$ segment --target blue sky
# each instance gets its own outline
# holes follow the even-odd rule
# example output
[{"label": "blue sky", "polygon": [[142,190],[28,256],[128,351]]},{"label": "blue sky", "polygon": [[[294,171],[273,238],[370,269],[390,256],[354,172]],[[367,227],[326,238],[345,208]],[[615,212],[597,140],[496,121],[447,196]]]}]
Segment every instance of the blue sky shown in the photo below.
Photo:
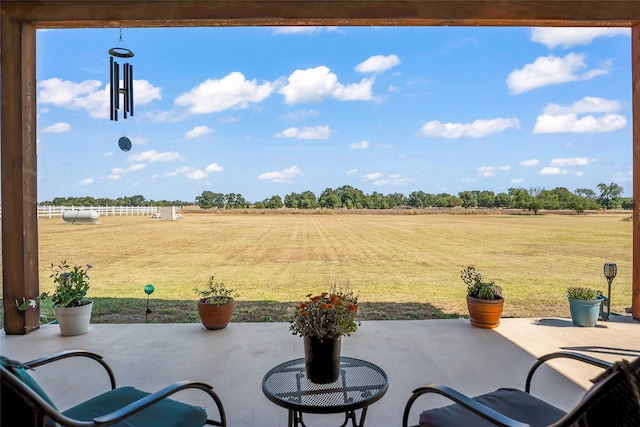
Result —
[{"label": "blue sky", "polygon": [[[630,29],[417,27],[253,27],[249,28],[217,28],[123,29],[123,41],[134,53],[135,116],[110,122],[108,109],[109,49],[119,44],[119,29],[37,30],[38,149],[38,201],[71,196],[116,197],[140,194],[148,199],[192,201],[205,190],[221,193],[239,193],[252,202],[309,189],[319,195],[324,189],[350,185],[369,193],[456,193],[467,190],[505,192],[510,188],[595,188],[600,182],[621,184],[625,196],[631,196],[632,157]],[[134,144],[130,152],[119,151],[117,139],[126,135]]]}]

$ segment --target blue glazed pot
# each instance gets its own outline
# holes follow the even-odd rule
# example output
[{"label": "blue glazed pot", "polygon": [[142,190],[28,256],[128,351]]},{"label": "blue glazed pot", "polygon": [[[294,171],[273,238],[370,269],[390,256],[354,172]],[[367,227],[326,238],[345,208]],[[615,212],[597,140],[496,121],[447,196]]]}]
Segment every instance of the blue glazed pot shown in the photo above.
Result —
[{"label": "blue glazed pot", "polygon": [[595,327],[599,316],[602,299],[590,300],[581,300],[569,298],[570,310],[573,323],[575,325],[583,327]]}]

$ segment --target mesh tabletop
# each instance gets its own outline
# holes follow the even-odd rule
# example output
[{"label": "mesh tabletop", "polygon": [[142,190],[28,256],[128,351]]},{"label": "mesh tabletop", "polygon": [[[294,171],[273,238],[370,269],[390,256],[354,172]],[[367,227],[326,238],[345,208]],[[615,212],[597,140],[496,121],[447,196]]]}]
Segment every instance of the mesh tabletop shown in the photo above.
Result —
[{"label": "mesh tabletop", "polygon": [[340,375],[337,381],[327,384],[315,384],[309,381],[306,376],[304,358],[289,361],[275,367],[265,374],[262,384],[263,392],[268,399],[281,406],[289,409],[309,413],[336,413],[349,411],[365,407],[378,400],[386,393],[388,385],[387,375],[381,368],[367,361],[346,357],[341,357],[340,366]]}]

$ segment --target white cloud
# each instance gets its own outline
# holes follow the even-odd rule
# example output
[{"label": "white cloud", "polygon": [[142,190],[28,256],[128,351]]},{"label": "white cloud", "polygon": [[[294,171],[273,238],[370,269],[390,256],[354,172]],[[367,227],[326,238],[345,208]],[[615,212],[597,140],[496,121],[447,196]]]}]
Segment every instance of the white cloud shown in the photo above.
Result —
[{"label": "white cloud", "polygon": [[224,168],[216,163],[211,163],[213,164],[209,164],[205,169],[205,170],[207,173],[216,172],[222,172]]},{"label": "white cloud", "polygon": [[347,170],[346,175],[348,175],[349,176],[354,174],[358,172],[358,169],[352,169],[348,171]]},{"label": "white cloud", "polygon": [[106,157],[112,156],[115,154],[112,152],[106,152],[102,155]]},{"label": "white cloud", "polygon": [[187,139],[193,139],[201,137],[210,133],[214,130],[206,126],[197,126],[185,133],[184,137]]},{"label": "white cloud", "polygon": [[219,122],[225,124],[238,122],[240,119],[240,118],[232,116],[226,116],[228,117],[221,118],[220,117]]},{"label": "white cloud", "polygon": [[[539,115],[536,122],[533,133],[596,133],[609,132],[622,128],[626,126],[626,118],[619,114],[612,112],[617,111],[621,108],[620,102],[616,100],[608,100],[603,98],[591,97],[585,97],[568,106],[562,106],[552,103],[547,105],[543,110],[543,114]],[[593,115],[589,115],[578,117],[579,114],[584,114],[586,113],[609,113],[597,117]]]},{"label": "white cloud", "polygon": [[366,140],[359,142],[350,144],[350,148],[354,150],[364,150],[368,148],[369,146],[369,142]]},{"label": "white cloud", "polygon": [[633,178],[633,174],[630,170],[629,172],[619,172],[614,174],[613,177],[614,181],[619,182],[632,182]]},{"label": "white cloud", "polygon": [[194,170],[184,175],[190,179],[196,180],[200,180],[208,176],[209,175],[205,172],[201,170]]},{"label": "white cloud", "polygon": [[566,107],[553,103],[551,103],[544,107],[543,113],[551,115],[559,115],[577,113],[575,114],[594,113],[608,113],[618,111],[621,107],[621,103],[616,100],[609,100],[602,98],[585,96],[581,99]]},{"label": "white cloud", "polygon": [[59,122],[47,127],[43,128],[41,132],[42,133],[62,133],[69,132],[73,129],[72,128],[70,124],[66,122]]},{"label": "white cloud", "polygon": [[619,35],[630,36],[630,29],[626,28],[577,28],[555,27],[548,27],[546,28],[533,28],[531,34],[531,41],[540,43],[545,45],[549,48],[554,48],[560,46],[563,48],[568,48],[577,45],[589,45],[596,37],[611,37]]},{"label": "white cloud", "polygon": [[256,80],[246,80],[244,75],[239,72],[232,72],[220,80],[208,79],[194,88],[189,92],[183,94],[176,98],[175,103],[176,105],[188,107],[190,113],[195,114],[203,114],[223,111],[233,107],[240,108],[247,108],[250,103],[258,103],[269,97],[274,88],[274,84],[267,82],[261,85],[257,84]]},{"label": "white cloud", "polygon": [[524,182],[524,179],[522,178],[514,178],[516,179],[512,179],[509,181],[513,184],[518,184]]},{"label": "white cloud", "polygon": [[553,115],[545,114],[538,116],[533,133],[539,134],[548,133],[598,133],[614,131],[622,128],[626,126],[626,118],[620,114],[612,113],[597,117],[592,115],[584,116],[578,119],[577,114]]},{"label": "white cloud", "polygon": [[545,57],[539,57],[531,64],[525,65],[522,69],[512,71],[508,76],[506,82],[511,94],[519,94],[530,90],[548,85],[564,83],[569,81],[588,80],[598,75],[608,74],[609,63],[605,63],[605,68],[594,69],[588,70],[582,74],[577,74],[580,69],[586,68],[584,61],[587,56],[583,54],[570,53],[563,57],[556,57],[552,55]]},{"label": "white cloud", "polygon": [[95,181],[91,178],[87,178],[79,182],[79,185],[88,185],[93,183]]},{"label": "white cloud", "polygon": [[317,34],[324,31],[329,32],[335,31],[338,27],[331,26],[327,27],[305,26],[283,26],[281,27],[273,27],[273,33],[282,35],[299,34]]},{"label": "white cloud", "polygon": [[304,173],[299,169],[297,165],[295,165],[290,168],[281,171],[267,172],[259,175],[257,179],[265,180],[269,180],[275,183],[290,183],[294,182],[295,178],[304,176]]},{"label": "white cloud", "polygon": [[315,117],[319,117],[319,112],[310,108],[309,110],[303,110],[295,112],[290,112],[278,118],[287,121],[296,121],[308,118]]},{"label": "white cloud", "polygon": [[169,177],[176,176],[178,173],[175,171],[171,172],[169,172],[163,175],[166,177]]},{"label": "white cloud", "polygon": [[149,163],[158,162],[167,162],[181,159],[179,153],[170,151],[166,152],[160,153],[155,150],[149,150],[138,154],[130,154],[127,159],[127,161],[145,161]]},{"label": "white cloud", "polygon": [[146,166],[147,165],[138,163],[139,164],[134,164],[125,169],[125,168],[116,167],[112,169],[112,175],[116,176],[120,176],[129,172],[140,170],[146,167]]},{"label": "white cloud", "polygon": [[137,136],[133,136],[129,138],[134,145],[148,145],[149,141],[148,139],[140,135]]},{"label": "white cloud", "polygon": [[363,175],[363,178],[367,180],[377,180],[383,177],[383,174],[379,172],[374,172],[376,173],[371,173]]},{"label": "white cloud", "polygon": [[[99,80],[88,80],[78,83],[57,78],[52,78],[38,82],[37,86],[39,91],[37,97],[39,103],[49,104],[68,109],[83,109],[89,112],[90,116],[94,118],[109,118],[109,107],[110,99],[109,92],[110,84],[105,85],[101,90],[102,84]],[[151,101],[161,99],[161,89],[152,85],[146,80],[134,80],[134,98],[135,106],[146,105]]]},{"label": "white cloud", "polygon": [[359,64],[355,67],[355,71],[361,73],[376,73],[385,71],[390,69],[402,63],[396,55],[390,55],[386,56],[380,55],[376,55],[370,57],[366,60]]},{"label": "white cloud", "polygon": [[523,166],[527,167],[534,166],[538,165],[540,162],[540,160],[536,159],[529,159],[531,160],[527,160],[520,162],[520,165]]},{"label": "white cloud", "polygon": [[443,137],[449,139],[458,138],[462,136],[467,136],[476,138],[483,137],[490,134],[501,132],[511,127],[520,129],[520,122],[515,118],[498,118],[487,120],[476,120],[471,123],[443,123],[436,120],[425,123],[420,130],[421,134],[428,137]]},{"label": "white cloud", "polygon": [[279,93],[283,95],[287,104],[318,102],[328,98],[344,101],[351,100],[368,100],[372,99],[372,90],[373,78],[364,78],[358,83],[353,83],[345,86],[339,82],[335,73],[331,72],[329,68],[325,66],[318,66],[318,67],[294,71],[287,79],[287,84],[280,88]]},{"label": "white cloud", "polygon": [[589,158],[585,157],[575,157],[573,158],[557,158],[552,160],[550,165],[554,167],[563,166],[581,166],[588,165],[590,162]]},{"label": "white cloud", "polygon": [[482,166],[477,169],[478,175],[484,177],[490,177],[495,175],[495,167],[491,166]]},{"label": "white cloud", "polygon": [[405,185],[409,183],[415,182],[417,180],[407,177],[403,177],[399,174],[390,174],[387,179],[380,179],[373,182],[373,185],[379,186],[392,185]]},{"label": "white cloud", "polygon": [[462,177],[461,182],[468,183],[474,183],[478,181],[474,178],[463,178]]},{"label": "white cloud", "polygon": [[302,139],[328,139],[331,135],[331,131],[328,125],[323,126],[308,127],[301,129],[294,127],[289,128],[275,135],[277,137],[295,138]]},{"label": "white cloud", "polygon": [[511,170],[511,166],[501,166],[499,169],[502,171],[507,171]]},{"label": "white cloud", "polygon": [[110,180],[117,180],[121,178],[123,176],[116,174],[111,174],[106,177]]},{"label": "white cloud", "polygon": [[580,177],[584,175],[585,174],[581,171],[576,171],[575,173],[574,171],[574,175]]},{"label": "white cloud", "polygon": [[568,172],[558,167],[546,167],[542,169],[541,169],[539,173],[541,175],[554,175],[565,174]]}]

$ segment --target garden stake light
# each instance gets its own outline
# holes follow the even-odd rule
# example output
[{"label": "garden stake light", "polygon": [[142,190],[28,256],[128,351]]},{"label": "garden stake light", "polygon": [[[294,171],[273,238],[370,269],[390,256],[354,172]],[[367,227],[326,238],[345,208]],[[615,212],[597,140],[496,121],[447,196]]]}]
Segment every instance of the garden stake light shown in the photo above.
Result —
[{"label": "garden stake light", "polygon": [[612,314],[610,310],[611,300],[610,301],[611,295],[611,285],[613,280],[616,276],[617,272],[617,267],[615,263],[605,263],[603,271],[604,275],[607,279],[608,283],[608,292],[607,296],[603,305],[606,305],[606,313],[603,309],[602,318],[603,321],[609,320],[609,316]]},{"label": "garden stake light", "polygon": [[144,291],[147,295],[148,296],[147,303],[145,318],[145,323],[149,322],[148,321],[148,314],[152,313],[151,312],[151,310],[149,307],[149,300],[150,294],[154,292],[154,287],[152,284],[148,284],[144,287]]}]

